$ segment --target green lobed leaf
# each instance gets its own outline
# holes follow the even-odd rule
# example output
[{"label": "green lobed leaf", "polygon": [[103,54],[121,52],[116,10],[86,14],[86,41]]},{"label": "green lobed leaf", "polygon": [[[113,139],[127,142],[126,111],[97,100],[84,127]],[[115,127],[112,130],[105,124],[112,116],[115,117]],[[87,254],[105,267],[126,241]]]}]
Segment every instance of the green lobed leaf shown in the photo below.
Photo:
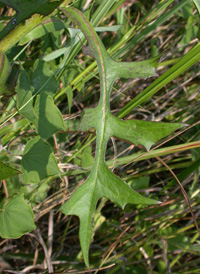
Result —
[{"label": "green lobed leaf", "polygon": [[153,201],[153,200],[142,196],[129,187],[129,186],[118,177],[112,173],[104,163],[100,164],[98,171],[94,168],[87,180],[79,187],[77,189],[72,196],[61,208],[62,212],[67,215],[75,215],[79,217],[80,221],[80,227],[79,234],[81,245],[82,250],[86,264],[88,264],[88,252],[91,239],[92,235],[92,230],[91,226],[92,222],[92,217],[96,207],[97,202],[101,197],[105,197],[115,203],[124,208],[127,203],[136,204],[157,204],[157,201]]},{"label": "green lobed leaf", "polygon": [[99,104],[96,108],[86,109],[80,125],[80,130],[86,131],[92,128],[96,130],[97,139],[94,165],[88,178],[84,184],[77,188],[70,199],[61,207],[62,212],[67,215],[75,215],[79,217],[80,221],[80,225],[79,236],[84,259],[87,266],[89,266],[88,253],[90,243],[92,235],[92,229],[91,227],[92,219],[98,200],[103,197],[107,198],[124,208],[127,203],[136,204],[156,204],[158,202],[149,198],[144,197],[133,190],[124,182],[110,171],[105,162],[105,152],[109,138],[113,136],[127,140],[137,144],[142,144],[148,149],[157,141],[181,126],[181,124],[175,124],[171,125],[162,123],[156,123],[130,120],[125,122],[112,115],[110,111],[109,102],[112,85],[117,78],[141,77],[145,78],[156,75],[155,69],[156,65],[156,59],[133,63],[117,62],[111,59],[98,36],[91,25],[80,11],[75,9],[70,8],[62,11],[73,20],[83,32],[88,42],[88,47],[84,47],[84,53],[88,54],[96,59],[100,76],[100,84],[101,88]]},{"label": "green lobed leaf", "polygon": [[[145,121],[133,120],[129,120],[125,121],[118,118],[109,113],[108,112],[106,121],[107,127],[106,133],[108,138],[114,137],[128,141],[132,142],[136,145],[142,145],[148,150],[150,150],[151,146],[161,139],[167,136],[174,131],[184,125],[180,123],[169,123]],[[98,107],[92,109],[92,108],[84,110],[84,115],[80,125],[80,130],[87,131],[91,128],[96,128],[96,124],[98,124],[101,117],[101,112]]]},{"label": "green lobed leaf", "polygon": [[18,238],[22,236],[22,235],[31,231],[35,229],[37,227],[36,226],[34,222],[34,216],[31,207],[26,203],[24,199],[23,194],[19,194],[13,198],[6,204],[4,206],[0,215],[0,236],[3,238]]},{"label": "green lobed leaf", "polygon": [[26,183],[39,183],[39,182],[47,177],[60,174],[60,171],[58,167],[56,159],[54,155],[51,147],[48,143],[43,140],[38,136],[33,139],[29,141],[26,145],[22,159],[22,168],[21,170],[23,174],[23,182]]},{"label": "green lobed leaf", "polygon": [[116,117],[112,116],[110,116],[110,118],[108,122],[108,126],[110,130],[110,135],[122,139],[129,141],[135,144],[136,145],[142,145],[149,151],[152,145],[156,143],[159,140],[167,136],[174,131],[179,128],[183,126],[183,124],[179,123],[170,123],[143,121],[134,120],[130,120],[124,121]]},{"label": "green lobed leaf", "polygon": [[20,171],[16,169],[12,168],[8,166],[3,163],[0,162],[0,180],[4,180],[16,175],[20,174]]},{"label": "green lobed leaf", "polygon": [[2,3],[11,7],[16,11],[16,15],[10,21],[6,26],[0,33],[0,40],[3,38],[20,23],[27,19],[32,15],[36,13],[40,14],[45,16],[49,14],[64,1],[62,0],[58,1],[44,0],[36,0],[32,1],[28,0],[0,0],[0,3]]}]

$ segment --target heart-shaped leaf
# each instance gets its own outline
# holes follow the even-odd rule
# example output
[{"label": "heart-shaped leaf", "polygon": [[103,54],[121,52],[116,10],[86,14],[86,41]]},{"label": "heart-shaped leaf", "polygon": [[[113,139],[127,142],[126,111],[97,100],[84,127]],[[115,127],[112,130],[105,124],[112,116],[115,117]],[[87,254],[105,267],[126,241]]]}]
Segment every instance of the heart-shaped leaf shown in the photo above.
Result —
[{"label": "heart-shaped leaf", "polygon": [[37,96],[37,98],[35,106],[35,115],[36,117],[35,122],[39,135],[43,138],[47,138],[51,137],[54,133],[60,130],[65,130],[66,128],[61,114],[59,110],[55,104],[53,99],[50,95],[46,95],[45,93],[42,94]]},{"label": "heart-shaped leaf", "polygon": [[34,221],[34,216],[31,207],[25,201],[23,197],[23,194],[19,194],[13,198],[6,204],[4,206],[0,215],[0,236],[3,238],[18,238],[22,236],[22,235],[31,231],[35,229],[36,227]]},{"label": "heart-shaped leaf", "polygon": [[38,136],[28,142],[25,148],[23,157],[22,158],[22,164],[23,182],[26,183],[39,183],[39,182],[47,177],[55,175],[60,174],[59,168],[58,168],[57,164],[56,159],[50,146],[47,142],[44,141]]},{"label": "heart-shaped leaf", "polygon": [[[18,84],[16,88],[17,94],[17,106],[20,113],[29,120],[34,123],[38,131],[39,135],[43,138],[48,138],[52,136],[57,131],[66,129],[62,116],[58,108],[54,103],[53,97],[57,89],[57,83],[53,73],[44,61],[39,60],[34,63],[33,73],[31,81],[30,81],[26,72],[22,71],[18,81]],[[34,98],[36,95],[36,101],[34,105]]]}]

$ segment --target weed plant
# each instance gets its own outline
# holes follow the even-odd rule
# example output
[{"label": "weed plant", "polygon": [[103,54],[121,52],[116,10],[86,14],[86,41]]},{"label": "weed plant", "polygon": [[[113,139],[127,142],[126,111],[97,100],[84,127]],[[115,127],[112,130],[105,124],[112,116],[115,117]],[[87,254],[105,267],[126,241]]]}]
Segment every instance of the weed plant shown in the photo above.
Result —
[{"label": "weed plant", "polygon": [[[28,7],[25,12],[22,4],[17,6],[15,1],[0,0],[0,40],[0,110],[0,136],[1,140],[0,163],[1,173],[0,228],[1,242],[0,273],[4,269],[10,269],[6,273],[129,273],[137,274],[150,273],[200,273],[198,220],[200,211],[199,204],[200,129],[199,122],[199,61],[200,57],[199,32],[199,8],[198,1],[183,0],[178,2],[171,0],[159,1],[97,1],[36,1],[33,9],[31,1],[26,0]],[[83,203],[79,205],[83,195],[76,194],[90,178],[95,165],[98,146],[100,153],[105,149],[105,162],[112,173],[102,168],[103,164],[96,167],[95,172],[109,175],[112,194],[99,196],[92,209]],[[101,103],[103,78],[111,79],[116,70],[121,73],[119,78],[113,84],[108,100],[110,113],[127,125],[124,130],[113,120],[107,123],[107,128],[120,128],[116,135],[103,138],[104,146],[98,145],[100,129],[97,125],[101,116],[96,107]],[[123,64],[115,62],[116,68],[110,66],[113,60],[123,63],[125,68],[136,62],[143,65],[149,74],[134,78],[122,74]],[[130,200],[124,189],[119,197],[114,197],[114,181],[121,182],[120,177],[134,194]],[[101,53],[96,54],[95,49],[87,48],[86,37],[93,33]],[[91,22],[95,31],[86,28],[80,18],[74,21],[73,11],[81,12],[87,22]],[[136,121],[143,121],[143,128],[137,128],[138,140],[135,132],[129,139],[126,134]],[[102,72],[101,57],[107,59],[106,50],[111,57],[105,66],[106,74]],[[88,125],[90,121],[91,109],[95,110],[93,125]],[[187,193],[190,203],[182,193],[180,183]],[[83,226],[87,223],[87,231],[80,228],[81,217]],[[80,194],[89,194],[91,185]],[[88,209],[91,217],[84,218]],[[191,213],[190,204],[196,221]]]}]

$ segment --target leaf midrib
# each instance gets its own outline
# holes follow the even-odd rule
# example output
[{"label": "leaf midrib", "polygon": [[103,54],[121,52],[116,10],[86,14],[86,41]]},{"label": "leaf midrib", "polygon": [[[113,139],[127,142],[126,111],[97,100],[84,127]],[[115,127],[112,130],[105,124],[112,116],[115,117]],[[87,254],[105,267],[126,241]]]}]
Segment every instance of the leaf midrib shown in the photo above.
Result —
[{"label": "leaf midrib", "polygon": [[[98,179],[98,173],[100,169],[102,158],[104,161],[104,155],[105,149],[103,146],[104,141],[105,137],[106,119],[106,79],[105,68],[105,64],[101,50],[99,44],[95,35],[89,23],[88,22],[79,10],[77,10],[77,12],[84,21],[88,28],[94,40],[97,52],[95,53],[97,54],[96,58],[100,76],[101,79],[100,83],[101,83],[100,97],[101,96],[99,103],[103,105],[102,106],[100,105],[103,114],[101,119],[97,126],[98,129],[102,129],[103,130],[98,130],[96,129],[97,134],[99,134],[97,141],[96,147],[95,160],[94,167],[95,167],[94,180],[93,188],[92,193],[93,193],[92,197],[94,197],[95,189],[96,191],[96,186]],[[89,203],[91,204],[92,199]]]}]

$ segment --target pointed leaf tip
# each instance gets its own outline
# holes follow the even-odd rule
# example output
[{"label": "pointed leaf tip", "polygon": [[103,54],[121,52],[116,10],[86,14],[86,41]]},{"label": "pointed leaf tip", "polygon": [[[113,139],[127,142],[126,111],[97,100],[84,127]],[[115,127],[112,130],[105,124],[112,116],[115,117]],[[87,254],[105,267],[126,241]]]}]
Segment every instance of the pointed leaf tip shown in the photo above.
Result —
[{"label": "pointed leaf tip", "polygon": [[92,172],[86,181],[80,186],[76,190],[67,202],[62,206],[60,210],[66,215],[75,215],[79,217],[80,222],[79,235],[81,247],[83,254],[84,260],[87,266],[89,266],[89,258],[88,260],[89,247],[92,236],[92,217],[95,211],[98,200],[103,197],[107,198],[113,202],[113,203],[117,204],[123,208],[128,204],[141,204],[148,205],[157,204],[157,201],[141,195],[135,191],[124,182],[118,177],[112,173],[105,163],[99,167],[98,172]]},{"label": "pointed leaf tip", "polygon": [[153,145],[158,141],[163,138],[167,136],[177,129],[183,126],[183,124],[179,123],[173,123],[153,122],[149,121],[129,120],[125,121],[118,118],[112,115],[110,115],[108,121],[109,129],[108,129],[110,138],[111,136],[115,137],[132,142],[136,145],[142,145],[149,151],[152,146]]},{"label": "pointed leaf tip", "polygon": [[8,166],[1,162],[0,163],[0,180],[4,180],[16,175],[20,174],[21,172],[18,170],[12,168]]}]

